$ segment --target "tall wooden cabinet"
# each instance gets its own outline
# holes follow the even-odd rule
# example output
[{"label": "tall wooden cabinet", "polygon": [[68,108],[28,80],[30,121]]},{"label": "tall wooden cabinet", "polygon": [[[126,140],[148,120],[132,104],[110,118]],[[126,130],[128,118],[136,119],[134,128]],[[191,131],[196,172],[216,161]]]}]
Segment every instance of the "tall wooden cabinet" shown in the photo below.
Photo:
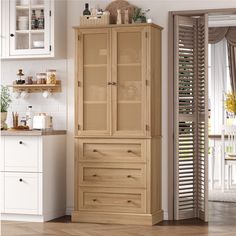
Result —
[{"label": "tall wooden cabinet", "polygon": [[75,148],[75,209],[72,215],[72,220],[82,222],[140,224],[152,225],[162,220],[161,199],[161,32],[162,28],[153,24],[137,24],[133,25],[111,25],[103,27],[76,28],[76,67]]}]

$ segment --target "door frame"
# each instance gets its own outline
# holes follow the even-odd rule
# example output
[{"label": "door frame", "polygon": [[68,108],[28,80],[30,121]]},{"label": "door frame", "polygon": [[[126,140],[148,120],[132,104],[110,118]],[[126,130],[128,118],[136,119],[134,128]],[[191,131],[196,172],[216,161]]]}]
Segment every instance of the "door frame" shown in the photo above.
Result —
[{"label": "door frame", "polygon": [[169,100],[168,107],[168,142],[169,146],[168,151],[168,170],[169,174],[168,183],[169,188],[168,189],[168,212],[169,220],[174,220],[174,206],[175,196],[174,173],[174,148],[175,150],[174,143],[174,126],[175,128],[174,121],[175,123],[174,116],[174,60],[174,17],[177,15],[185,16],[189,16],[209,14],[221,14],[225,13],[230,14],[236,14],[236,8],[228,8],[224,9],[217,9],[195,10],[173,11],[169,11],[168,32],[168,63],[169,67],[168,74],[168,96]]}]

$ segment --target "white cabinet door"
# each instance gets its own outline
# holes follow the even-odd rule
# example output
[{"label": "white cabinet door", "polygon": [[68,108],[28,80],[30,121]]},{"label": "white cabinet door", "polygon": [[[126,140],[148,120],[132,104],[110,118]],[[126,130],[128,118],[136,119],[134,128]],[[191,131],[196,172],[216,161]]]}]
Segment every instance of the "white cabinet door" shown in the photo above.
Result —
[{"label": "white cabinet door", "polygon": [[[10,45],[10,56],[31,55],[49,55],[51,50],[50,41],[51,18],[51,14],[50,9],[51,0],[32,0],[24,1],[10,0],[10,31],[8,36]],[[44,23],[38,24],[40,18],[43,19]],[[37,20],[32,20],[33,14]]]},{"label": "white cabinet door", "polygon": [[42,214],[41,204],[40,204],[42,193],[42,189],[41,185],[42,181],[42,174],[38,173],[13,173],[5,172],[3,177],[5,185],[4,186],[4,213],[10,213],[33,214]]},{"label": "white cabinet door", "polygon": [[41,141],[40,137],[24,136],[7,136],[5,137],[4,170],[7,171],[19,171],[30,172],[41,171],[40,163],[39,163],[41,159]]}]

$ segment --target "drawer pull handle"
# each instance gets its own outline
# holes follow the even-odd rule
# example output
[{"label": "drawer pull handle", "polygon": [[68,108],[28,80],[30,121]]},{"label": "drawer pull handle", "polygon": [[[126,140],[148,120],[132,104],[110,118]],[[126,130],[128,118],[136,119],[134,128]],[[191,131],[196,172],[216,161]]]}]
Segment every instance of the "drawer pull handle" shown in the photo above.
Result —
[{"label": "drawer pull handle", "polygon": [[131,178],[133,176],[131,175],[127,175],[127,178]]},{"label": "drawer pull handle", "polygon": [[23,144],[23,142],[21,141],[19,141],[19,144]]},{"label": "drawer pull handle", "polygon": [[93,149],[93,152],[99,152],[95,149]]},{"label": "drawer pull handle", "polygon": [[96,202],[97,200],[98,199],[93,199],[93,202]]},{"label": "drawer pull handle", "polygon": [[131,203],[132,201],[131,200],[127,200],[127,203]]},{"label": "drawer pull handle", "polygon": [[21,178],[18,180],[21,182],[23,182],[23,179]]},{"label": "drawer pull handle", "polygon": [[97,177],[97,174],[93,174],[93,177]]},{"label": "drawer pull handle", "polygon": [[132,150],[129,150],[126,152],[131,153],[132,153]]}]

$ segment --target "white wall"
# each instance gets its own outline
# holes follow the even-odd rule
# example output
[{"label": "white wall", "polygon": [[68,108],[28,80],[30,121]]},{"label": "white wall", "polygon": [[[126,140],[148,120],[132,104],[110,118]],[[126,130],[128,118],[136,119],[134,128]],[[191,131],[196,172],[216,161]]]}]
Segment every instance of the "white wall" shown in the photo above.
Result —
[{"label": "white wall", "polygon": [[[206,9],[229,8],[236,7],[236,0],[183,0],[129,0],[130,3],[145,9],[149,8],[152,10],[149,14],[152,18],[154,22],[163,27],[164,27],[162,39],[163,39],[162,56],[163,67],[162,68],[162,82],[163,97],[162,101],[163,109],[162,115],[163,123],[162,131],[163,135],[162,156],[163,160],[162,168],[163,178],[162,184],[163,188],[163,203],[162,205],[165,215],[166,220],[168,216],[168,120],[168,54],[168,11],[187,10]],[[84,3],[89,2],[91,7],[98,5],[103,8],[111,2],[107,0],[93,1],[68,0],[67,12],[68,18],[67,24],[68,56],[68,79],[68,93],[72,95],[74,92],[74,73],[74,50],[75,52],[74,43],[74,33],[71,27],[79,25],[79,18],[84,8]],[[73,168],[74,170],[73,161],[73,125],[74,121],[73,116],[73,102],[74,104],[73,96],[69,96],[68,99],[68,133],[67,166],[68,173],[67,178],[67,204],[68,210],[73,208]],[[172,207],[170,202],[169,208],[170,218],[172,213]],[[173,188],[170,185],[169,188]]]}]

